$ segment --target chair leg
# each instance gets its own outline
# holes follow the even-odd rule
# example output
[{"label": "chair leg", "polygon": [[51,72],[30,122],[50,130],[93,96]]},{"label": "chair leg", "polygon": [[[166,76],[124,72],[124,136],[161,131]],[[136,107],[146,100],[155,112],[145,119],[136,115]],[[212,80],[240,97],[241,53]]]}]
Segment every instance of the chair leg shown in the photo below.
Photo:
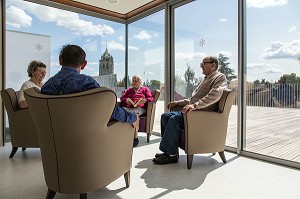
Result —
[{"label": "chair leg", "polygon": [[48,189],[46,199],[53,199],[56,193],[57,192],[51,191],[53,190]]},{"label": "chair leg", "polygon": [[9,158],[12,158],[15,154],[17,151],[18,147],[13,147],[10,155]]},{"label": "chair leg", "polygon": [[214,155],[217,153],[212,153]]},{"label": "chair leg", "polygon": [[128,171],[124,174],[125,184],[126,182],[126,187],[129,188],[130,184],[130,170]]},{"label": "chair leg", "polygon": [[22,151],[25,151],[27,149],[24,147],[23,146]]},{"label": "chair leg", "polygon": [[147,133],[147,143],[149,143],[150,139],[150,137],[151,133]]},{"label": "chair leg", "polygon": [[82,193],[84,194],[80,194],[80,199],[87,199],[87,193]]},{"label": "chair leg", "polygon": [[224,151],[220,151],[222,152],[218,152],[221,159],[222,159],[223,163],[226,163],[227,161],[225,157],[225,155]]},{"label": "chair leg", "polygon": [[191,154],[193,155],[187,155],[187,168],[190,169],[191,169],[192,164],[193,160],[193,156],[195,155]]}]

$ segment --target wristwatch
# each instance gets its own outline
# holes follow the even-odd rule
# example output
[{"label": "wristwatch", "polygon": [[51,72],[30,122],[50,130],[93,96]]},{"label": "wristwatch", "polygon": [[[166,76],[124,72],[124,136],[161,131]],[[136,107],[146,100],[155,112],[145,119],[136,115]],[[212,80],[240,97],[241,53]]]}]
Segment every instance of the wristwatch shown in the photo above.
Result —
[{"label": "wristwatch", "polygon": [[198,104],[193,104],[193,106],[196,110],[197,105]]}]

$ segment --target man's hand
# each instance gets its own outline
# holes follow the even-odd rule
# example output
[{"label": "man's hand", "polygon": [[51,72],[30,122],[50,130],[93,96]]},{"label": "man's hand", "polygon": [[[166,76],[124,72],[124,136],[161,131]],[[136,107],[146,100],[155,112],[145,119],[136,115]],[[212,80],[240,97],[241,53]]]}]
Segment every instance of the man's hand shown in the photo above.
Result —
[{"label": "man's hand", "polygon": [[182,112],[185,113],[189,113],[194,110],[196,110],[196,109],[193,104],[189,104],[187,105],[182,108]]},{"label": "man's hand", "polygon": [[176,101],[174,101],[169,103],[168,102],[167,107],[169,110],[178,105],[178,102]]},{"label": "man's hand", "polygon": [[138,127],[139,125],[139,123],[140,119],[138,115],[136,113],[137,118],[135,122],[132,124],[134,128]]}]

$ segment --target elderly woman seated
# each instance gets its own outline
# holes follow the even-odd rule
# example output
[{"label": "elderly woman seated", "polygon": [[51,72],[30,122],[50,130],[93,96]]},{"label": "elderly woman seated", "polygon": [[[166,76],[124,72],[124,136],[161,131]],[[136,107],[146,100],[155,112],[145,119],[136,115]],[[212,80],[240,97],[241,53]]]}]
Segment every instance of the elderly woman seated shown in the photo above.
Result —
[{"label": "elderly woman seated", "polygon": [[46,73],[46,66],[43,62],[34,60],[33,61],[32,60],[28,66],[27,71],[27,72],[30,79],[22,84],[20,91],[18,100],[19,108],[24,109],[22,108],[27,108],[28,106],[25,100],[24,94],[24,90],[34,87],[38,88],[39,90],[43,86],[43,82],[42,81],[44,80]]},{"label": "elderly woman seated", "polygon": [[[121,105],[126,111],[134,113],[140,116],[141,115],[145,113],[146,111],[147,102],[153,102],[154,100],[152,96],[151,92],[148,87],[142,86],[141,87],[142,80],[141,76],[135,74],[132,78],[132,87],[126,89],[120,99],[121,101]],[[135,128],[134,141],[133,146],[135,147],[139,144],[138,133],[137,134],[138,130],[139,129]]]}]

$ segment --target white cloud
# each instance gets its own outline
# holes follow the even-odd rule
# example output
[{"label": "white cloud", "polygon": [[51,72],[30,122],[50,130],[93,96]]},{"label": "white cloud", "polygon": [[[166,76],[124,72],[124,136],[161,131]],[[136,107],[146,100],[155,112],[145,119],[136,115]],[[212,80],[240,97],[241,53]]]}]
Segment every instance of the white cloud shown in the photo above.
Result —
[{"label": "white cloud", "polygon": [[295,26],[291,26],[293,27],[289,28],[288,32],[293,32],[297,30],[297,27]]},{"label": "white cloud", "polygon": [[124,41],[124,39],[123,35],[120,35],[118,39],[121,41]]},{"label": "white cloud", "polygon": [[128,49],[131,50],[137,50],[135,51],[139,50],[139,48],[135,46],[128,46]]},{"label": "white cloud", "polygon": [[288,0],[247,0],[247,5],[250,9],[250,7],[256,8],[260,8],[273,7],[280,6],[284,5],[288,3]]},{"label": "white cloud", "polygon": [[262,73],[273,74],[278,73],[282,73],[282,70],[278,68],[278,65],[274,64],[258,63],[250,63],[247,65],[247,69],[253,71],[260,71]]},{"label": "white cloud", "polygon": [[107,45],[108,45],[108,49],[113,50],[119,50],[124,51],[125,49],[125,47],[121,44],[114,41],[109,41]]},{"label": "white cloud", "polygon": [[28,15],[25,11],[15,6],[12,5],[7,8],[6,13],[7,20],[6,21],[7,25],[8,25],[12,26],[16,28],[20,28],[22,27],[26,28],[31,26],[32,18],[32,17]]},{"label": "white cloud", "polygon": [[73,33],[80,35],[84,35],[101,36],[105,34],[114,34],[114,29],[108,25],[94,24],[92,22],[83,20],[79,18],[79,14],[54,8],[28,2],[24,1],[16,0],[11,0],[12,4],[22,8],[28,13],[33,15],[40,20],[44,22],[51,22],[56,23],[56,25],[64,27],[73,31]]},{"label": "white cloud", "polygon": [[136,35],[134,35],[134,39],[135,38],[139,40],[149,40],[153,37],[147,32],[145,31],[141,31]]},{"label": "white cloud", "polygon": [[180,60],[193,60],[197,58],[202,58],[206,57],[206,54],[201,52],[191,53],[185,53],[179,52],[175,54],[175,59]]},{"label": "white cloud", "polygon": [[225,56],[226,57],[232,57],[232,53],[228,51],[219,51],[218,54],[221,54]]},{"label": "white cloud", "polygon": [[265,49],[264,50],[263,54],[261,56],[265,59],[285,59],[296,58],[300,53],[300,40],[293,40],[295,41],[287,42],[281,42],[277,41],[272,43],[270,47]]},{"label": "white cloud", "polygon": [[220,17],[220,22],[227,22],[228,20],[229,19],[221,18]]},{"label": "white cloud", "polygon": [[99,65],[99,62],[88,62],[88,65],[92,65],[97,66]]}]

